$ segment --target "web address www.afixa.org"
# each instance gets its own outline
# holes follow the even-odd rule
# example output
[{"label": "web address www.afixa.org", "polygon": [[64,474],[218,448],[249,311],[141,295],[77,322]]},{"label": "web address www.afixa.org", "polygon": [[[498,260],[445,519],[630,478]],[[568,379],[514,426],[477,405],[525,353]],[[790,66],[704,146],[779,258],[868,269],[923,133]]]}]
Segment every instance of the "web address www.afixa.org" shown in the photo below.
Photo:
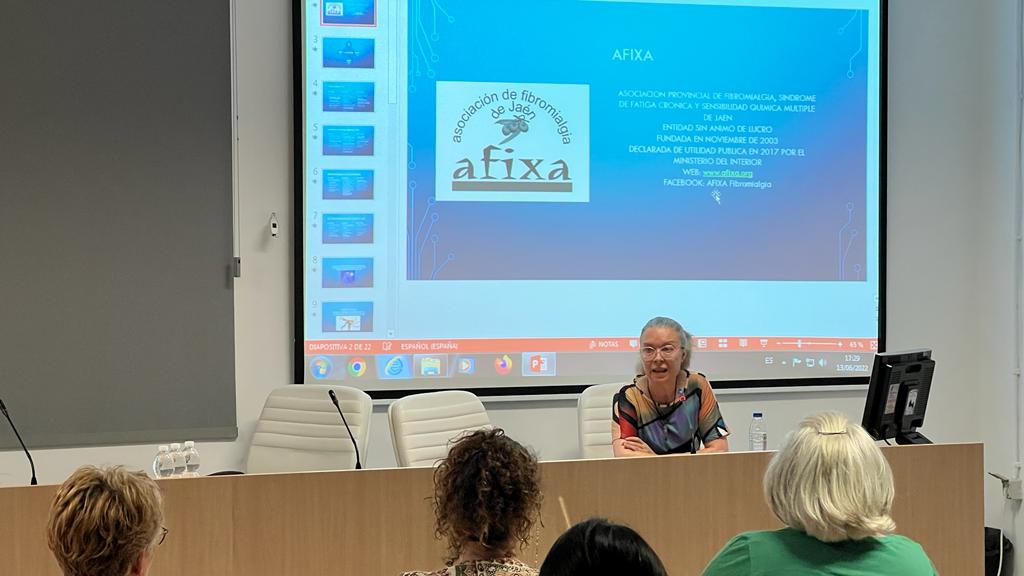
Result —
[{"label": "web address www.afixa.org", "polygon": [[720,170],[715,171],[703,171],[702,176],[706,178],[753,178],[753,171]]}]

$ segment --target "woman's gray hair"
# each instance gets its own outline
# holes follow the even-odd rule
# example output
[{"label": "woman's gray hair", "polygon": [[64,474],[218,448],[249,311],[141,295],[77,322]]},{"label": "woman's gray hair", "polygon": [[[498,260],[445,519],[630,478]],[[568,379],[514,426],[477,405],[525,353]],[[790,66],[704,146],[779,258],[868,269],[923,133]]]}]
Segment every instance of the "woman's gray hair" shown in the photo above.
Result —
[{"label": "woman's gray hair", "polygon": [[666,328],[674,330],[680,338],[680,346],[684,354],[682,362],[682,367],[684,370],[689,368],[691,358],[692,346],[692,335],[684,329],[680,323],[671,318],[660,316],[651,319],[646,323],[641,331],[641,338],[646,330],[650,328]]}]

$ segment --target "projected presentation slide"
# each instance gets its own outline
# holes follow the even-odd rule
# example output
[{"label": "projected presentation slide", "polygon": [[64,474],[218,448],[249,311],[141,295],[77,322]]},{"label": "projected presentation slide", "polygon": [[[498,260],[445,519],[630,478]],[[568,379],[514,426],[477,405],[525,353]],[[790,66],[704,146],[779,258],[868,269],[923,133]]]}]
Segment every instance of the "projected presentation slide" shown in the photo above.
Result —
[{"label": "projected presentation slide", "polygon": [[373,243],[373,214],[323,214],[323,244]]},{"label": "projected presentation slide", "polygon": [[323,263],[323,288],[365,288],[373,286],[373,258],[324,258]]},{"label": "projected presentation slide", "polygon": [[368,199],[373,199],[373,170],[323,170],[323,200],[338,200],[349,199],[353,200]]},{"label": "projected presentation slide", "polygon": [[[652,316],[672,316],[694,334],[692,367],[715,381],[771,382],[791,378],[866,377],[879,336],[880,5],[877,1],[682,1],[526,0],[510,5],[490,2],[401,0],[388,3],[360,2],[307,10],[304,17],[303,174],[304,363],[307,380],[347,380],[369,390],[455,386],[535,386],[627,380],[635,373],[641,326]],[[360,373],[322,367],[343,365],[357,357]]]},{"label": "projected presentation slide", "polygon": [[325,302],[323,306],[323,324],[322,328],[324,332],[373,332],[373,304],[369,302]]},{"label": "projected presentation slide", "polygon": [[324,126],[323,155],[328,156],[334,155],[341,156],[372,156],[374,152],[374,126]]},{"label": "projected presentation slide", "polygon": [[322,2],[321,24],[325,26],[340,25],[358,25],[371,26],[376,23],[376,0],[345,0],[343,1],[326,1]]},{"label": "projected presentation slide", "polygon": [[372,82],[323,82],[323,110],[334,112],[372,112],[374,108],[374,86]]},{"label": "projected presentation slide", "polygon": [[353,38],[324,37],[323,44],[323,68],[374,68],[375,54],[375,45],[373,39]]}]

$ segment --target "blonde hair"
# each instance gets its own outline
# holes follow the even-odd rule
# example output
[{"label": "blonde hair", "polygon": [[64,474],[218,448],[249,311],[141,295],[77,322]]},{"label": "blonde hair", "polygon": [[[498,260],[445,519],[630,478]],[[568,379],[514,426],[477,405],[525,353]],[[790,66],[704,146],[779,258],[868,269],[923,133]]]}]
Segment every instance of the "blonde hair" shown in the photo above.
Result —
[{"label": "blonde hair", "polygon": [[893,477],[888,463],[879,449],[864,429],[839,412],[822,412],[806,418],[800,423],[799,428],[788,435],[781,450],[773,458],[764,477],[765,498],[776,516],[785,524],[825,542],[856,540],[890,534],[896,529],[890,514],[894,497]]},{"label": "blonde hair", "polygon": [[142,472],[130,472],[121,466],[104,468],[85,466],[77,470],[61,485],[52,503],[47,524],[47,542],[65,576],[126,576],[138,558],[153,547],[163,522],[162,499],[156,483]]}]

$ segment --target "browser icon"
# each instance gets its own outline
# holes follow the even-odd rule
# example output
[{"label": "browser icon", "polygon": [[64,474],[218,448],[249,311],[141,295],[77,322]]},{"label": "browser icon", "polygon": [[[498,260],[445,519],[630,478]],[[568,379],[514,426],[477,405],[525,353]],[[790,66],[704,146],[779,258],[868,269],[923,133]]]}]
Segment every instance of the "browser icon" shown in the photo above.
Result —
[{"label": "browser icon", "polygon": [[470,375],[475,373],[475,358],[459,358],[457,366],[457,370],[459,374]]}]

